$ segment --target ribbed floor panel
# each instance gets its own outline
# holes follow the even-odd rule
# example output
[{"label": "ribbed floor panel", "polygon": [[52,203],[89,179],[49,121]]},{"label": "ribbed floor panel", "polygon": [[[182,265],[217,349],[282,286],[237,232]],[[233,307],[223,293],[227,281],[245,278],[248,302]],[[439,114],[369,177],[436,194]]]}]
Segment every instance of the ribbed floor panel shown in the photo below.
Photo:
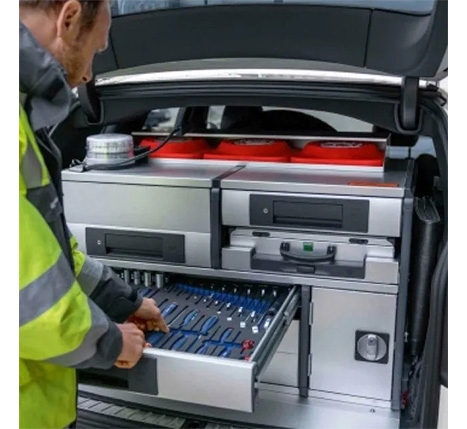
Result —
[{"label": "ribbed floor panel", "polygon": [[79,396],[78,401],[78,414],[77,429],[84,429],[128,428],[137,429],[151,428],[172,429],[255,429],[251,426],[240,426],[214,422],[203,421],[181,416],[168,415],[159,410],[151,411],[134,407],[130,407],[99,398],[98,396]]}]

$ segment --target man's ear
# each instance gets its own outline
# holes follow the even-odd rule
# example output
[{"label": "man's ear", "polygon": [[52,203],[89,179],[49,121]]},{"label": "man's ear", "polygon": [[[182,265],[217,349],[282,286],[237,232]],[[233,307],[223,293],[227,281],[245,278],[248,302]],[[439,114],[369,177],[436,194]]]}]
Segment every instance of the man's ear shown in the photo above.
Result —
[{"label": "man's ear", "polygon": [[78,39],[81,29],[82,7],[80,2],[76,0],[67,0],[63,5],[59,13],[57,24],[57,36],[62,39],[69,44],[72,44]]}]

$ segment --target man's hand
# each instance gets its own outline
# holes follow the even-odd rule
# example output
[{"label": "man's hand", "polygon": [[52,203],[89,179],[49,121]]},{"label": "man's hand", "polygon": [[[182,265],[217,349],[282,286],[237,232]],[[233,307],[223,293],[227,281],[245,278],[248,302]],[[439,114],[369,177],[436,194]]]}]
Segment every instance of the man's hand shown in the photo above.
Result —
[{"label": "man's hand", "polygon": [[123,344],[122,350],[116,361],[115,366],[122,368],[131,368],[136,365],[143,353],[143,349],[147,346],[143,332],[130,322],[125,324],[117,324],[117,326],[120,330],[122,334]]},{"label": "man's hand", "polygon": [[133,323],[141,330],[157,331],[161,331],[165,333],[169,332],[169,329],[164,320],[161,314],[160,310],[153,299],[143,298],[142,304],[138,310],[127,321]]}]

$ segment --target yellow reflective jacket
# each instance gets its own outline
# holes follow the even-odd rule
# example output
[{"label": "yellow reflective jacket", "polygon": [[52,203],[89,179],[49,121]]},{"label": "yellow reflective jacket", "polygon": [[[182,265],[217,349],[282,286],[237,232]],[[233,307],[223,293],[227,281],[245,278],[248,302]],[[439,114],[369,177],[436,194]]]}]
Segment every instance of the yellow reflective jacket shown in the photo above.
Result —
[{"label": "yellow reflective jacket", "polygon": [[[141,299],[136,292],[115,275],[112,270],[77,250],[77,243],[66,226],[61,199],[60,164],[60,158],[57,163],[58,173],[52,174],[42,153],[52,154],[57,150],[45,133],[38,137],[38,128],[52,125],[46,118],[56,118],[57,100],[69,100],[68,95],[62,97],[59,91],[69,91],[61,67],[37,42],[20,22],[20,92],[27,93],[32,88],[27,104],[28,110],[35,119],[36,127],[29,119],[24,108],[20,104],[19,127],[19,236],[19,358],[20,428],[64,428],[76,420],[76,368],[111,368],[120,352],[122,345],[121,334],[114,322],[122,322],[140,306]],[[61,105],[62,115],[68,115],[67,106]],[[49,116],[46,108],[51,105]],[[51,91],[57,92],[50,98]],[[37,76],[42,79],[37,84]]]}]

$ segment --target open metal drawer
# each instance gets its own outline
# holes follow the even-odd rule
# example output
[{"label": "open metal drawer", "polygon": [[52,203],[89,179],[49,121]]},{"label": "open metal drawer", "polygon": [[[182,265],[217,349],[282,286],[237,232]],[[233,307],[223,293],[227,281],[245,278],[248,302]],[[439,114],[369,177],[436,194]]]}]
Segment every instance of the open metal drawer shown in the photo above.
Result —
[{"label": "open metal drawer", "polygon": [[[277,311],[251,353],[248,361],[237,357],[231,358],[198,354],[184,351],[177,351],[154,347],[146,349],[140,362],[130,370],[112,369],[108,371],[94,372],[91,379],[89,372],[81,382],[105,386],[107,381],[111,382],[112,387],[120,387],[134,392],[151,395],[170,400],[247,412],[253,412],[255,406],[256,384],[272,357],[290,324],[299,305],[300,289],[295,286],[280,286],[275,288],[280,290],[283,297]],[[272,286],[261,285],[261,289],[272,290]],[[240,284],[240,294],[246,286]],[[117,386],[114,382],[117,378],[120,382]]]}]

